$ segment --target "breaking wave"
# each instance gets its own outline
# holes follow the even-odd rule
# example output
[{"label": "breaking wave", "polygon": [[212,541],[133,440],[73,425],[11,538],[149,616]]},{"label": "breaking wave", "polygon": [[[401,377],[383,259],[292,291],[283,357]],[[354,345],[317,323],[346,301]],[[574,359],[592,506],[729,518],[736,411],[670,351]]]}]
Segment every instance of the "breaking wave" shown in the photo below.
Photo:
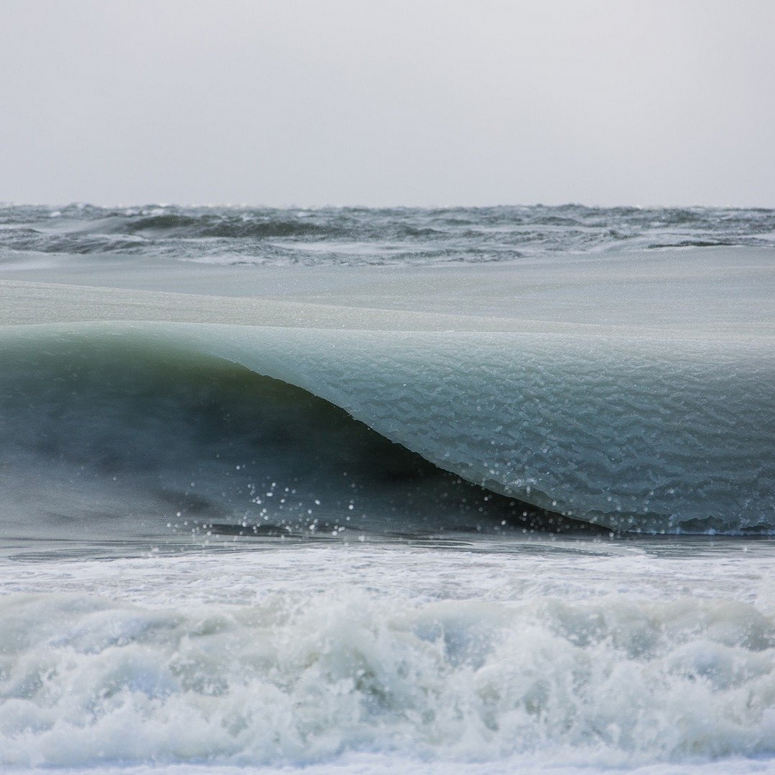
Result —
[{"label": "breaking wave", "polygon": [[590,523],[621,532],[769,532],[775,527],[773,365],[767,341],[721,349],[679,340],[670,344],[585,337],[427,332],[332,331],[187,324],[96,324],[7,328],[2,339],[3,372],[0,381],[5,529],[36,512],[35,530],[56,530],[91,503],[92,529],[158,532],[159,524],[179,530],[191,520],[223,530],[360,531],[390,532],[503,527],[567,529]]}]

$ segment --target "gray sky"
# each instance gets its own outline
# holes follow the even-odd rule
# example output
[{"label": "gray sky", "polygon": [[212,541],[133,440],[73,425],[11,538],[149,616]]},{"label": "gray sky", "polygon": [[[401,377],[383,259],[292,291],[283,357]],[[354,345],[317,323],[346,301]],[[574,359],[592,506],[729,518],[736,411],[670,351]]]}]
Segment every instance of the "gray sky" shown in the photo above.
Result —
[{"label": "gray sky", "polygon": [[580,202],[590,204],[701,204],[775,206],[775,0],[316,0],[0,0],[0,201],[64,203],[77,200],[107,204],[159,202],[200,203],[417,205]]}]

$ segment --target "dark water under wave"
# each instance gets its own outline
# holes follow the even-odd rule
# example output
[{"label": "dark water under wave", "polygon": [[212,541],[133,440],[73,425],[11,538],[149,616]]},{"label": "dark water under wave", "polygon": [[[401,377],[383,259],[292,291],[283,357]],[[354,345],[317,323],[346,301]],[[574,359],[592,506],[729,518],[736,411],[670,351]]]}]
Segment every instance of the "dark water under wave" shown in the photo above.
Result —
[{"label": "dark water under wave", "polygon": [[411,264],[499,262],[566,252],[623,251],[675,247],[740,246],[775,247],[775,209],[588,207],[582,205],[431,209],[409,208],[381,209],[345,208],[294,209],[160,206],[110,208],[73,204],[63,207],[10,205],[0,206],[0,250],[62,254],[115,253],[234,263],[283,264]]}]

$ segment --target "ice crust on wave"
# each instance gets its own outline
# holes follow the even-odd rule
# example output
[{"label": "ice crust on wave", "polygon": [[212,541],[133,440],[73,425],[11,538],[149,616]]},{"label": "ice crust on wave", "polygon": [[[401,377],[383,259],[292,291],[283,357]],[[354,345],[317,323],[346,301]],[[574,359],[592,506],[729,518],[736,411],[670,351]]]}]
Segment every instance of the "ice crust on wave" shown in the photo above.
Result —
[{"label": "ice crust on wave", "polygon": [[298,387],[337,405],[379,433],[468,480],[535,505],[619,530],[672,531],[769,531],[775,528],[775,267],[769,248],[738,247],[554,256],[504,267],[467,266],[428,269],[315,267],[215,268],[162,259],[61,257],[39,266],[26,260],[9,264],[0,283],[0,322],[9,337],[28,337],[32,345],[48,331],[116,341],[142,341],[227,361]]},{"label": "ice crust on wave", "polygon": [[338,406],[379,433],[469,481],[540,507],[618,530],[666,531],[768,531],[775,528],[775,402],[772,389],[775,357],[767,339],[725,343],[675,339],[667,343],[651,338],[502,333],[321,330],[220,325],[111,323],[58,327],[23,327],[5,330],[4,337],[34,341],[78,336],[148,342],[221,358],[299,387]]}]

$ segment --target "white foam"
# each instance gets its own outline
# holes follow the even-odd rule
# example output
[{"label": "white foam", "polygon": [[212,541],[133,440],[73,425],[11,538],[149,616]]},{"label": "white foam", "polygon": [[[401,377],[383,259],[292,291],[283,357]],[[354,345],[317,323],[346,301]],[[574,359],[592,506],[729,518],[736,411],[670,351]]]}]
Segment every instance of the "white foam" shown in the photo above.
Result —
[{"label": "white foam", "polygon": [[[514,545],[504,554],[377,546],[291,548],[285,551],[79,562],[42,562],[1,569],[0,684],[0,759],[5,766],[103,767],[119,763],[316,766],[329,771],[407,764],[410,771],[449,763],[461,771],[505,771],[509,765],[536,769],[652,766],[654,772],[686,771],[720,757],[742,758],[739,771],[756,771],[752,758],[774,755],[775,623],[771,606],[771,549],[766,545],[731,544],[697,553],[685,545],[671,557],[659,557],[659,547],[549,541]],[[702,582],[712,561],[714,578]]]}]

